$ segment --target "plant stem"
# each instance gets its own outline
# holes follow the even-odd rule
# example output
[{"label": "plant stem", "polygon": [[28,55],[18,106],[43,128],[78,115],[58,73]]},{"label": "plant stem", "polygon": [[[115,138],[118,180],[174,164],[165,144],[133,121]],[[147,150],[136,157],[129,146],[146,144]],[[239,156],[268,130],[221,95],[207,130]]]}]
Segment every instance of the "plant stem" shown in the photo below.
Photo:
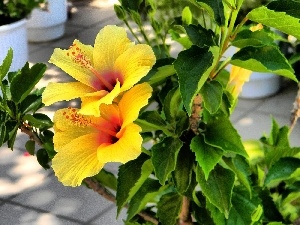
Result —
[{"label": "plant stem", "polygon": [[293,104],[293,109],[291,113],[290,125],[289,130],[289,134],[291,133],[294,128],[295,124],[296,126],[297,121],[300,116],[300,83],[298,83],[298,90],[297,95]]},{"label": "plant stem", "polygon": [[183,196],[182,209],[181,209],[179,225],[193,225],[192,219],[191,216],[189,209],[190,205],[190,200],[187,198],[189,197]]},{"label": "plant stem", "polygon": [[30,139],[31,140],[35,141],[38,145],[42,146],[43,144],[39,138],[36,133],[35,133],[24,124],[22,124],[22,126],[20,128],[21,132],[22,132],[28,135]]},{"label": "plant stem", "polygon": [[126,26],[127,26],[131,33],[135,38],[138,42],[138,43],[142,43],[141,42],[137,36],[134,32],[129,24],[126,20],[123,20]]},{"label": "plant stem", "polygon": [[198,128],[199,122],[201,118],[200,114],[202,109],[202,99],[200,95],[198,95],[200,94],[196,95],[193,101],[192,110],[192,111],[191,115],[189,119],[190,128],[197,136],[199,133]]}]

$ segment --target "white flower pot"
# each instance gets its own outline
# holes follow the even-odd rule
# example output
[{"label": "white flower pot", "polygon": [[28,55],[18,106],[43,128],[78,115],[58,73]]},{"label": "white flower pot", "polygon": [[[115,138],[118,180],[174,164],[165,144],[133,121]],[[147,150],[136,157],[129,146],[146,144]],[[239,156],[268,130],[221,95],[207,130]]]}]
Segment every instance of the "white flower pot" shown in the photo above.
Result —
[{"label": "white flower pot", "polygon": [[40,42],[53,40],[58,38],[64,35],[65,31],[65,23],[67,20],[67,0],[48,0],[47,10],[38,9],[34,9],[31,14],[29,18],[27,23],[28,39],[31,42]]},{"label": "white flower pot", "polygon": [[250,77],[249,81],[245,83],[239,96],[242,98],[247,98],[251,99],[262,98],[270,96],[277,93],[279,91],[281,82],[280,76],[275,74],[269,73],[267,73],[253,72]]},{"label": "white flower pot", "polygon": [[13,50],[13,60],[12,64],[10,68],[10,71],[16,71],[22,68],[24,65],[28,60],[28,47],[27,38],[26,23],[26,19],[23,19],[16,22],[9,24],[0,26],[0,64],[2,64],[2,62],[6,56],[7,53],[10,48],[14,49]]}]

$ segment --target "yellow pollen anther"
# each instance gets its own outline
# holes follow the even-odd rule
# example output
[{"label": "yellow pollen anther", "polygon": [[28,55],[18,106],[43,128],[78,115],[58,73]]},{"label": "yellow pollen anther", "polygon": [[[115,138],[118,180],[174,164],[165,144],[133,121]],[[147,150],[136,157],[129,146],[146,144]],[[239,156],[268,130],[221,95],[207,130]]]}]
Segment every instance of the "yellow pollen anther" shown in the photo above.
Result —
[{"label": "yellow pollen anther", "polygon": [[94,69],[92,65],[91,60],[86,56],[85,52],[80,49],[76,44],[74,44],[70,46],[68,52],[67,51],[67,56],[70,57],[71,55],[73,62],[91,71],[100,81],[107,89],[112,90],[114,87],[99,74],[99,72]]},{"label": "yellow pollen anther", "polygon": [[77,126],[80,127],[85,127],[89,125],[91,125],[91,121],[87,116],[81,115],[77,113],[76,109],[72,108],[69,107],[67,111],[63,112],[64,117],[72,124]]}]

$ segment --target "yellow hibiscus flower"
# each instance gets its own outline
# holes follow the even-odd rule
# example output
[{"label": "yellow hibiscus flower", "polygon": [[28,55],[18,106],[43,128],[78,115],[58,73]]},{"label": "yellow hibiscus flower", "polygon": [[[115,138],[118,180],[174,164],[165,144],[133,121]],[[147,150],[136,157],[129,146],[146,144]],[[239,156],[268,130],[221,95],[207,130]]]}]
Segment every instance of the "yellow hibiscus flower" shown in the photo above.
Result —
[{"label": "yellow hibiscus flower", "polygon": [[99,107],[102,103],[111,104],[114,99],[120,93],[129,89],[137,83],[140,79],[146,75],[154,64],[156,59],[151,47],[145,44],[135,44],[128,39],[125,29],[112,25],[104,27],[97,35],[94,46],[86,45],[77,40],[74,41],[72,46],[67,50],[56,48],[53,53],[49,61],[59,67],[78,81],[65,83],[49,83],[44,92],[42,98],[43,103],[47,106],[59,101],[65,100],[69,100],[80,97],[82,102],[80,114],[99,116]]},{"label": "yellow hibiscus flower", "polygon": [[54,128],[55,132],[54,139],[54,147],[57,152],[52,161],[52,166],[55,173],[58,178],[64,185],[71,186],[77,186],[81,184],[83,179],[97,174],[107,162],[118,162],[125,163],[137,157],[141,152],[142,138],[140,134],[141,128],[132,122],[138,118],[140,109],[147,104],[152,92],[151,85],[144,83],[135,86],[125,93],[117,104],[114,103],[109,105],[103,104],[100,105],[101,111],[101,116],[97,117],[79,114],[79,110],[74,108],[59,109],[54,116]]},{"label": "yellow hibiscus flower", "polygon": [[245,82],[249,81],[250,76],[252,72],[253,71],[249,70],[236,66],[232,65],[230,73],[230,78],[227,87],[227,89],[235,99],[236,99],[242,90],[242,88]]}]

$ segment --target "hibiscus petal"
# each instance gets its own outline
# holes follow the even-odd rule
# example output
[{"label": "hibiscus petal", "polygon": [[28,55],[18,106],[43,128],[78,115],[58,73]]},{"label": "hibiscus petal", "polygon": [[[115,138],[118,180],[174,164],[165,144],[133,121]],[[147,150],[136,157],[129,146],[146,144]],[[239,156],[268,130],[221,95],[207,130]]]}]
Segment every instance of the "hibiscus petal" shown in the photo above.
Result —
[{"label": "hibiscus petal", "polygon": [[93,87],[92,81],[93,83],[94,76],[90,69],[88,67],[84,66],[82,61],[86,62],[89,61],[92,63],[92,57],[93,47],[89,45],[85,45],[80,42],[76,39],[73,43],[73,45],[79,46],[78,47],[82,53],[80,53],[81,57],[81,62],[80,60],[76,62],[72,53],[72,49],[64,50],[58,48],[54,49],[54,51],[49,61],[51,63],[52,63],[63,70],[71,76],[77,80],[91,87]]},{"label": "hibiscus petal", "polygon": [[113,71],[117,71],[124,76],[124,82],[121,88],[121,92],[125,91],[132,87],[135,84],[142,78],[147,75],[151,68],[154,64],[156,59],[153,51],[150,46],[143,44],[139,44],[130,48],[117,58],[114,67]]},{"label": "hibiscus petal", "polygon": [[82,102],[81,108],[80,111],[81,114],[88,115],[99,116],[100,114],[100,108],[99,108],[101,104],[111,104],[115,98],[119,95],[120,91],[120,82],[117,81],[117,82],[114,88],[111,92],[105,92],[108,93],[104,96],[103,97],[99,96],[93,96],[93,94],[90,94],[85,96],[81,98]]},{"label": "hibiscus petal", "polygon": [[62,183],[67,186],[79,186],[84,178],[89,177],[95,175],[103,168],[104,164],[99,162],[97,157],[97,153],[98,143],[93,140],[97,140],[97,134],[86,134],[88,135],[81,136],[73,140],[66,145],[61,149],[58,152],[54,157],[52,161],[52,167],[58,179]]},{"label": "hibiscus petal", "polygon": [[[53,140],[54,138],[54,146],[56,150],[57,151],[70,142],[74,139],[89,133],[98,133],[98,130],[90,125],[91,124],[86,124],[86,126],[79,126],[70,121],[66,116],[70,116],[68,112],[71,110],[74,110],[74,112],[78,112],[78,109],[76,109],[72,108],[72,109],[65,108],[59,110],[55,112],[53,120],[54,124],[54,128],[55,134]],[[90,117],[82,115],[79,116],[82,118],[86,118],[86,121],[90,121],[96,123],[98,123],[99,118]]]},{"label": "hibiscus petal", "polygon": [[118,162],[125,163],[136,158],[140,155],[141,151],[142,140],[143,140],[139,132],[141,132],[141,128],[137,125],[132,123],[125,127],[120,133],[119,139],[116,143],[112,144],[101,144],[97,151],[98,160],[103,163],[112,162]]},{"label": "hibiscus petal", "polygon": [[95,40],[93,56],[94,66],[97,71],[101,73],[108,71],[112,69],[116,59],[126,50],[134,44],[127,38],[127,34],[124,28],[113,25],[109,25],[101,29],[97,36]]},{"label": "hibiscus petal", "polygon": [[151,96],[152,91],[152,87],[147,83],[144,83],[136,85],[124,94],[118,105],[123,120],[122,127],[124,127],[131,123],[138,118],[139,113],[142,107],[143,107],[148,104],[148,100]]},{"label": "hibiscus petal", "polygon": [[67,83],[49,83],[44,91],[42,95],[42,102],[47,106],[59,101],[68,100],[66,101],[73,99],[84,96],[86,94],[94,91],[94,89],[82,83],[78,82],[71,82]]}]

